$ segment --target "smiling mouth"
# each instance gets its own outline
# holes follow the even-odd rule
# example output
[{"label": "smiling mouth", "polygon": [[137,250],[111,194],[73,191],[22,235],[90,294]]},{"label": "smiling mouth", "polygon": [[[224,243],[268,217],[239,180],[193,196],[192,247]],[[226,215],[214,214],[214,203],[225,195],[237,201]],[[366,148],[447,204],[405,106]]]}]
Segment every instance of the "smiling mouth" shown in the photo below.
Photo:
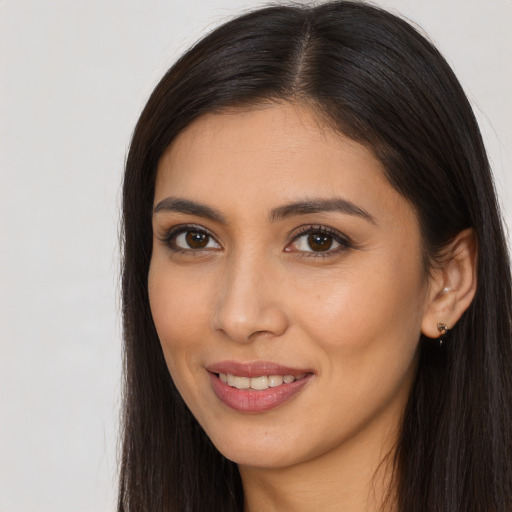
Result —
[{"label": "smiling mouth", "polygon": [[244,363],[230,360],[225,360],[210,365],[205,368],[209,375],[213,392],[222,403],[230,408],[242,413],[259,413],[268,411],[284,404],[302,392],[315,375],[314,371],[304,368],[300,369],[295,367],[282,365],[274,362],[264,361],[253,361]]},{"label": "smiling mouth", "polygon": [[249,377],[239,376],[227,373],[219,373],[217,375],[221,382],[231,387],[241,390],[248,390],[248,389],[260,391],[281,386],[284,384],[290,384],[305,377],[306,373],[301,374],[296,376],[292,375],[272,375],[253,377]]},{"label": "smiling mouth", "polygon": [[[290,373],[262,375],[250,377],[246,375],[237,375],[221,372],[209,372],[212,388],[217,397],[222,403],[230,408],[243,413],[262,413],[278,407],[288,402],[301,392],[313,377],[313,373],[298,373],[294,376]],[[238,374],[242,372],[235,370]]]}]

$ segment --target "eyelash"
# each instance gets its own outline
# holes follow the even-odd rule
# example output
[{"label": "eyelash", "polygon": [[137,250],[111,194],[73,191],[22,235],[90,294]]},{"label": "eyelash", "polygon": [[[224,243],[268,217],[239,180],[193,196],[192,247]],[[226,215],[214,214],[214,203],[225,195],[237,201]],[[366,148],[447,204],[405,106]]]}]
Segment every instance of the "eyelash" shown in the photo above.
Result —
[{"label": "eyelash", "polygon": [[[327,226],[317,225],[309,225],[302,228],[297,232],[293,234],[292,238],[285,248],[285,252],[297,252],[303,257],[311,258],[332,256],[344,251],[355,247],[350,239],[336,230]],[[208,230],[201,226],[192,224],[176,226],[168,230],[163,236],[159,237],[160,241],[169,247],[169,249],[175,253],[183,253],[191,255],[199,255],[212,250],[207,248],[201,249],[192,249],[194,248],[185,249],[177,246],[176,241],[177,237],[188,232],[195,232],[206,235],[217,244],[219,245],[215,238]],[[288,249],[291,245],[295,243],[302,237],[314,234],[318,234],[331,237],[340,246],[333,250],[319,251],[293,251]]]},{"label": "eyelash", "polygon": [[176,226],[166,231],[164,235],[158,238],[161,242],[168,246],[171,251],[175,253],[181,253],[193,255],[203,254],[204,252],[208,252],[208,249],[186,249],[176,246],[176,240],[179,235],[190,232],[194,232],[206,235],[207,236],[218,244],[214,236],[202,226],[191,224],[186,225],[182,225]]},{"label": "eyelash", "polygon": [[[303,236],[315,234],[325,235],[331,237],[340,246],[333,250],[321,251],[299,251],[303,257],[312,258],[323,258],[336,255],[348,249],[354,248],[355,246],[349,238],[333,228],[321,225],[311,225],[302,227],[298,232],[294,234],[292,240],[287,246],[287,247],[296,242]],[[291,251],[285,251],[288,252],[293,252]]]}]

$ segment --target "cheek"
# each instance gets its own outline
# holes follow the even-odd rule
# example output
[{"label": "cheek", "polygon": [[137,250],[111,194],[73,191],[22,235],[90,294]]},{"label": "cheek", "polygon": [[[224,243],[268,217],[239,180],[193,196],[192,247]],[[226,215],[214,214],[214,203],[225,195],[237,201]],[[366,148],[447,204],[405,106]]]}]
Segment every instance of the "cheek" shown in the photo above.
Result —
[{"label": "cheek", "polygon": [[204,289],[198,290],[197,281],[186,278],[188,274],[170,271],[168,262],[157,256],[152,260],[148,278],[148,290],[151,310],[153,319],[162,347],[167,364],[173,378],[177,384],[185,370],[193,365],[194,349],[204,338],[201,332],[203,325],[200,321],[204,316],[206,298],[204,294]]},{"label": "cheek", "polygon": [[327,355],[339,355],[340,360],[352,363],[358,358],[362,360],[369,358],[387,360],[387,355],[392,358],[401,353],[406,353],[408,358],[414,353],[419,337],[424,306],[425,286],[421,261],[403,261],[398,258],[380,259],[376,266],[369,257],[367,262],[336,273],[318,277],[315,282],[315,293],[309,293],[311,283],[300,279],[295,281],[292,294],[294,315],[309,334],[308,338],[316,341]]},{"label": "cheek", "polygon": [[378,274],[367,269],[359,271],[354,268],[326,279],[316,281],[317,291],[313,294],[304,293],[309,288],[298,281],[291,296],[297,297],[294,303],[295,318],[300,318],[300,324],[310,349],[321,362],[322,402],[313,404],[317,411],[316,416],[309,419],[308,431],[320,430],[327,444],[333,440],[329,424],[339,424],[341,436],[349,436],[376,417],[393,402],[389,410],[398,415],[407,398],[415,371],[415,354],[419,338],[423,305],[422,296],[423,290],[422,275],[419,271],[403,280],[397,278],[407,271],[402,265],[391,263],[388,268],[382,265]]},{"label": "cheek", "polygon": [[197,381],[197,369],[201,366],[199,358],[205,348],[205,343],[208,339],[205,329],[204,316],[209,309],[207,305],[207,297],[204,282],[199,288],[196,280],[190,279],[186,272],[172,271],[169,267],[169,262],[164,258],[159,261],[158,257],[152,261],[148,278],[148,289],[152,316],[159,337],[166,363],[175,386],[186,403],[196,417],[201,421],[201,408],[197,405],[205,402],[204,395],[204,387],[208,382]]}]

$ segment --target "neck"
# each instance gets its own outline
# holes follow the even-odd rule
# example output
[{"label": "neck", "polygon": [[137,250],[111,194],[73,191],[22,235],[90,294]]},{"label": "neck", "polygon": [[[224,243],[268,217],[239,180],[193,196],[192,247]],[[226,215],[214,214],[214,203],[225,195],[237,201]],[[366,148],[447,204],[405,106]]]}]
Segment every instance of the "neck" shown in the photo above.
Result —
[{"label": "neck", "polygon": [[393,465],[396,436],[389,433],[385,437],[381,436],[354,439],[335,450],[312,459],[286,468],[259,468],[239,466],[244,489],[245,501],[244,512],[258,512],[262,510],[269,512],[305,512],[310,510],[358,512],[374,512],[393,511]]}]

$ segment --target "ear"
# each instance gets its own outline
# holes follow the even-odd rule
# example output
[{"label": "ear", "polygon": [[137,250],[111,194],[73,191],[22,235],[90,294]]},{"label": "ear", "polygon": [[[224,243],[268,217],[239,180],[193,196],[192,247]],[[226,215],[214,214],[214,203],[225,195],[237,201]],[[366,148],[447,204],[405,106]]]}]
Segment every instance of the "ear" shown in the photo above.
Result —
[{"label": "ear", "polygon": [[441,334],[437,323],[443,323],[450,329],[455,325],[469,306],[475,295],[477,279],[477,243],[475,234],[473,229],[469,228],[460,232],[451,243],[446,246],[436,267],[432,268],[429,283],[428,301],[422,321],[422,333],[429,338],[438,338]]}]

